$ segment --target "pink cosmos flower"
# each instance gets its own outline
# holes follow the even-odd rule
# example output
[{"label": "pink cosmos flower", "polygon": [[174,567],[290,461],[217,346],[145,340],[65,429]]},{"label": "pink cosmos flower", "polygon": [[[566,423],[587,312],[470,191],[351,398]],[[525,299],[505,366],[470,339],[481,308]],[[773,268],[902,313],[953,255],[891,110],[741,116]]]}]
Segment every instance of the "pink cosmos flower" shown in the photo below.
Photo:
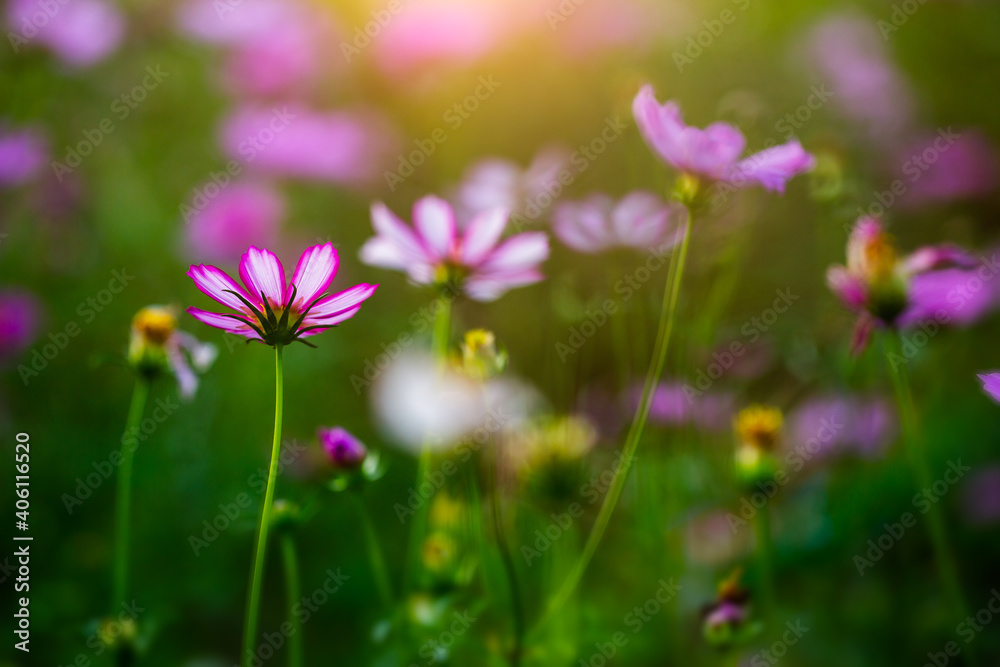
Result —
[{"label": "pink cosmos flower", "polygon": [[54,12],[38,0],[12,0],[7,7],[8,22],[13,32],[9,35],[16,52],[22,44],[37,42],[43,44],[53,51],[63,62],[75,67],[86,67],[101,61],[113,52],[121,42],[125,29],[125,20],[114,4],[98,0],[76,0],[58,4]]},{"label": "pink cosmos flower", "polygon": [[656,100],[653,87],[647,84],[641,88],[633,103],[633,113],[640,131],[648,146],[663,160],[685,174],[738,187],[756,183],[772,191],[783,192],[787,181],[796,175],[812,170],[815,159],[804,150],[797,140],[766,149],[739,161],[747,142],[739,129],[725,123],[714,123],[703,129],[684,125],[678,104],[671,102],[662,105]]},{"label": "pink cosmos flower", "polygon": [[918,325],[932,319],[937,323],[968,324],[999,304],[1000,290],[991,284],[984,286],[976,276],[976,260],[962,249],[952,246],[929,246],[921,248],[906,257],[898,258],[893,241],[876,218],[865,216],[858,220],[848,240],[846,266],[832,266],[827,273],[828,286],[846,307],[860,314],[852,347],[856,354],[863,350],[876,326],[906,328]]},{"label": "pink cosmos flower", "polygon": [[257,171],[277,176],[288,176],[348,185],[362,185],[379,177],[381,169],[393,147],[393,133],[377,113],[362,111],[317,112],[298,105],[282,105],[274,108],[247,106],[239,109],[225,121],[221,134],[221,143],[228,156]]},{"label": "pink cosmos flower", "polygon": [[34,339],[37,334],[42,314],[42,308],[38,301],[31,293],[18,289],[4,289],[0,294],[0,360],[7,360],[16,356],[26,349]]},{"label": "pink cosmos flower", "polygon": [[897,175],[907,187],[900,200],[907,208],[914,208],[984,195],[994,191],[997,186],[998,164],[996,155],[989,141],[979,132],[964,129],[954,132],[950,128],[922,136],[899,150],[896,158],[900,171]]},{"label": "pink cosmos flower", "polygon": [[364,301],[373,295],[378,286],[363,283],[329,296],[324,293],[333,281],[339,263],[337,253],[331,243],[309,247],[300,257],[290,284],[286,284],[284,269],[277,257],[270,251],[251,246],[241,258],[239,273],[246,290],[216,266],[192,265],[187,274],[201,291],[236,313],[214,313],[191,307],[187,311],[201,322],[253,340],[260,340],[273,347],[299,341],[309,345],[303,338],[321,333],[355,315]]},{"label": "pink cosmos flower", "polygon": [[343,428],[337,427],[335,428],[320,428],[317,432],[318,437],[329,459],[337,469],[346,470],[352,470],[361,466],[368,454],[367,449],[359,440]]},{"label": "pink cosmos flower", "polygon": [[183,211],[186,224],[185,233],[187,247],[195,259],[213,261],[227,261],[235,259],[251,244],[271,245],[276,239],[276,233],[284,214],[284,203],[279,193],[265,185],[253,182],[236,182],[224,187],[214,198],[200,201],[208,187],[202,188],[192,203],[193,207]]},{"label": "pink cosmos flower", "polygon": [[620,247],[639,249],[658,248],[665,251],[669,233],[678,216],[684,215],[683,207],[678,204],[668,204],[654,194],[646,191],[634,191],[616,202],[609,196],[597,193],[580,202],[567,202],[557,205],[553,215],[553,232],[564,244],[582,253],[597,253],[611,248]]},{"label": "pink cosmos flower", "polygon": [[360,251],[362,261],[371,265],[405,271],[413,283],[442,285],[457,283],[470,298],[480,301],[493,301],[510,289],[534,283],[544,279],[537,266],[549,255],[548,239],[543,232],[528,232],[516,235],[501,243],[500,238],[508,222],[508,212],[502,208],[495,208],[476,215],[463,232],[459,232],[454,211],[448,202],[435,196],[427,196],[417,201],[413,209],[414,229],[407,225],[379,201],[372,206],[372,221],[377,235],[366,242]]},{"label": "pink cosmos flower", "polygon": [[982,382],[984,391],[995,401],[1000,403],[1000,372],[990,372],[992,373],[981,374],[977,375]]},{"label": "pink cosmos flower", "polygon": [[48,150],[47,142],[37,130],[27,128],[14,130],[0,126],[0,186],[15,186],[26,182],[38,174],[44,165],[47,158]]},{"label": "pink cosmos flower", "polygon": [[513,161],[501,158],[487,158],[478,162],[466,171],[463,181],[458,187],[454,196],[461,223],[466,222],[476,214],[498,207],[502,207],[512,212],[534,220],[550,207],[555,198],[554,192],[561,191],[563,187],[559,182],[559,173],[568,165],[569,153],[565,148],[552,146],[541,149],[528,167],[522,167]]}]

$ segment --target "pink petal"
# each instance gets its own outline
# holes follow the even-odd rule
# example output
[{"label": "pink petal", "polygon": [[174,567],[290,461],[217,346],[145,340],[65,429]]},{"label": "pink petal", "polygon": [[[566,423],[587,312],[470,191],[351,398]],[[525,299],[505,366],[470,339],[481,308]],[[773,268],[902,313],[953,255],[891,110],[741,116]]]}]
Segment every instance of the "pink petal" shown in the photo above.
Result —
[{"label": "pink petal", "polygon": [[248,290],[252,291],[255,297],[252,301],[259,302],[261,298],[261,292],[269,300],[278,305],[284,305],[285,285],[285,278],[282,264],[272,252],[252,246],[241,256],[240,269],[240,275]]},{"label": "pink petal", "polygon": [[423,241],[424,246],[436,261],[448,257],[456,237],[457,227],[454,212],[450,204],[441,198],[434,196],[427,196],[417,201],[414,206],[413,215],[414,225]]},{"label": "pink petal", "polygon": [[180,349],[176,347],[168,347],[166,351],[170,366],[177,380],[181,398],[185,400],[190,400],[195,394],[198,384],[198,379],[196,375],[189,365]]},{"label": "pink petal", "polygon": [[866,312],[863,312],[856,322],[851,341],[851,352],[852,356],[857,357],[861,355],[867,347],[877,324],[877,320]]},{"label": "pink petal", "polygon": [[1000,373],[996,372],[985,374],[978,374],[978,377],[983,384],[984,391],[995,401],[1000,403]]},{"label": "pink petal", "polygon": [[830,289],[845,305],[854,310],[863,308],[868,299],[867,291],[863,283],[842,266],[834,266],[827,269],[827,283]]},{"label": "pink petal", "polygon": [[360,259],[366,264],[379,267],[392,269],[405,270],[415,262],[410,255],[391,239],[383,236],[376,236],[369,239],[364,243],[359,252]]},{"label": "pink petal", "polygon": [[602,195],[595,195],[582,202],[565,202],[558,205],[553,213],[553,231],[564,244],[580,252],[595,253],[607,248],[609,242],[608,235],[604,228],[605,224],[604,218],[611,201]]},{"label": "pink petal", "polygon": [[977,264],[977,260],[964,249],[954,246],[946,246],[926,246],[918,249],[903,260],[904,270],[909,274],[916,274],[950,265],[955,265],[966,268],[971,268]]},{"label": "pink petal", "polygon": [[684,147],[683,133],[685,129],[678,106],[671,101],[661,106],[657,100],[652,85],[647,84],[642,87],[633,102],[633,114],[640,132],[648,145],[664,160],[677,168],[684,159]]},{"label": "pink petal", "polygon": [[331,318],[349,309],[355,308],[373,295],[379,286],[362,283],[343,291],[320,300],[309,312],[306,320],[321,320],[320,324],[325,323]]},{"label": "pink petal", "polygon": [[495,300],[511,289],[536,283],[544,279],[543,275],[535,269],[530,269],[519,272],[503,273],[471,276],[466,282],[464,286],[465,291],[471,299],[484,302]]},{"label": "pink petal", "polygon": [[745,180],[758,183],[767,189],[779,192],[784,192],[786,182],[796,175],[810,171],[815,165],[815,158],[804,150],[798,141],[792,141],[787,143],[769,148],[748,157],[738,163],[729,176],[730,180],[739,186]]},{"label": "pink petal", "polygon": [[461,262],[468,266],[476,265],[485,259],[495,246],[508,222],[509,213],[505,208],[495,207],[476,215],[469,224],[465,232],[461,247]]},{"label": "pink petal", "polygon": [[310,303],[327,289],[335,276],[338,266],[338,255],[331,242],[326,244],[309,247],[301,256],[296,267],[291,283],[286,291],[285,299],[291,298],[291,285],[295,286],[297,291],[296,304],[300,305]]},{"label": "pink petal", "polygon": [[187,312],[203,323],[214,327],[222,329],[230,333],[241,335],[251,339],[259,339],[260,337],[251,329],[246,325],[241,323],[235,319],[222,314],[205,311],[194,307],[189,307]]},{"label": "pink petal", "polygon": [[194,281],[197,288],[220,303],[236,310],[243,312],[246,307],[237,296],[226,291],[230,290],[239,294],[252,303],[258,302],[259,298],[254,298],[247,294],[244,289],[224,272],[216,267],[208,265],[192,265],[186,274]]},{"label": "pink petal", "polygon": [[621,244],[640,248],[660,245],[667,230],[667,223],[673,212],[672,208],[651,192],[643,191],[635,191],[625,196],[615,207],[611,216],[612,225],[616,238]]},{"label": "pink petal", "polygon": [[398,248],[398,255],[404,257],[413,262],[425,262],[431,259],[421,243],[413,231],[381,202],[375,202],[371,208],[371,214],[373,226],[379,238],[384,239]]},{"label": "pink petal", "polygon": [[323,328],[305,332],[300,335],[303,337],[312,336],[324,332],[329,328],[353,317],[360,309],[360,304],[350,309],[341,312],[333,316],[321,319],[314,319],[310,316],[305,319],[302,326],[305,327],[320,325],[324,325]]},{"label": "pink petal", "polygon": [[541,232],[526,232],[510,238],[497,248],[480,268],[482,273],[489,273],[507,271],[514,271],[530,268],[546,259],[549,254],[548,236]]}]

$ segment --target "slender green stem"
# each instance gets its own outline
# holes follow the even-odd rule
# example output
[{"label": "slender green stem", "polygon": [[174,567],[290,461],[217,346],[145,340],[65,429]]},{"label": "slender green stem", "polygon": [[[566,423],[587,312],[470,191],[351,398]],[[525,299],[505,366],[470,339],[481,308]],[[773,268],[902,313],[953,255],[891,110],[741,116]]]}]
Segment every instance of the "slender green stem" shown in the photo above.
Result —
[{"label": "slender green stem", "polygon": [[774,578],[774,554],[769,507],[766,503],[758,512],[754,520],[758,568],[758,574],[761,590],[762,606],[766,617],[771,617],[775,610],[775,602],[776,598]]},{"label": "slender green stem", "polygon": [[280,453],[281,434],[283,407],[283,375],[282,348],[279,344],[275,349],[276,391],[274,431],[268,478],[263,505],[261,511],[254,554],[253,567],[246,612],[243,642],[243,660],[245,667],[250,667],[256,646],[256,635],[259,616],[260,594],[266,550],[267,537]]},{"label": "slender green stem", "polygon": [[137,437],[139,427],[148,397],[150,384],[149,380],[140,376],[137,380],[134,388],[124,433],[121,443],[121,463],[118,473],[115,518],[115,533],[113,595],[113,613],[119,612],[123,603],[127,602],[129,561],[129,534],[131,494],[131,482],[134,454],[138,442]]},{"label": "slender green stem", "polygon": [[302,597],[301,591],[299,570],[293,534],[286,532],[282,535],[281,543],[286,585],[286,590],[289,616],[293,631],[288,639],[289,645],[289,667],[303,667],[304,663],[303,653],[303,645],[304,641],[301,616],[294,612]]},{"label": "slender green stem", "polygon": [[369,558],[378,591],[382,601],[386,608],[391,608],[394,600],[391,584],[383,553],[367,505],[360,493],[352,494],[358,507],[363,526]]},{"label": "slender green stem", "polygon": [[[491,471],[491,495],[492,517],[496,540],[507,580],[512,610],[514,642],[510,657],[510,663],[512,667],[517,667],[520,663],[523,651],[526,624],[522,598],[514,563],[503,526],[496,472],[496,460]],[[494,447],[494,457],[498,454],[498,450]]]},{"label": "slender green stem", "polygon": [[[902,425],[903,435],[917,484],[922,488],[929,488],[934,484],[922,432],[919,426],[917,415],[905,366],[907,362],[901,351],[901,342],[896,335],[887,336],[886,355],[888,373],[893,383]],[[944,515],[940,504],[932,503],[927,516],[938,570],[941,582],[958,618],[967,618],[968,608],[963,595],[954,557],[949,546]],[[969,650],[969,663],[976,664],[975,654]]]},{"label": "slender green stem", "polygon": [[[426,530],[430,499],[425,499],[415,511],[409,539],[408,565],[404,577],[404,593],[410,590],[419,568],[422,543]],[[435,316],[432,341],[432,352],[442,366],[446,363],[450,336],[451,316],[451,303],[453,298],[445,287],[440,293],[437,302],[439,307]],[[424,443],[419,456],[415,488],[419,496],[420,486],[429,474],[432,457],[432,452],[428,443]]]},{"label": "slender green stem", "polygon": [[673,254],[676,259],[667,280],[656,348],[648,370],[640,402],[625,440],[622,462],[618,467],[581,554],[560,588],[550,601],[542,623],[563,606],[569,599],[583,575],[603,537],[623,488],[648,416],[654,390],[660,379],[665,363],[675,320],[675,316],[688,249],[691,226],[691,214],[685,217],[679,249]]},{"label": "slender green stem", "polygon": [[[627,390],[630,378],[629,348],[626,318],[627,314],[623,303],[621,308],[608,316],[611,320],[615,364],[618,373],[621,390]],[[615,264],[609,267],[609,295],[614,295],[614,287],[621,278],[623,272],[620,265]]]}]

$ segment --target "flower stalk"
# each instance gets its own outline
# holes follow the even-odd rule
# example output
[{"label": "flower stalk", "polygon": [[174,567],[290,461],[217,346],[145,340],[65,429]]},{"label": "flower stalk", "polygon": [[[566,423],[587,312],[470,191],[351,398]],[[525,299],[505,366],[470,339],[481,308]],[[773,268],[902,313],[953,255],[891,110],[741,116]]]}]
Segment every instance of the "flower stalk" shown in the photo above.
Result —
[{"label": "flower stalk", "polygon": [[115,516],[115,535],[113,593],[112,611],[118,611],[123,603],[127,602],[129,561],[129,533],[131,494],[131,481],[135,448],[135,436],[138,431],[149,393],[150,380],[139,374],[134,388],[121,447],[122,460],[118,475]]},{"label": "flower stalk", "polygon": [[304,663],[303,654],[304,654],[303,645],[304,639],[300,615],[296,613],[296,608],[300,603],[302,597],[301,592],[300,577],[294,538],[291,532],[285,532],[281,537],[281,542],[284,570],[286,582],[286,592],[289,618],[292,625],[292,631],[289,638],[289,667],[303,667]]}]

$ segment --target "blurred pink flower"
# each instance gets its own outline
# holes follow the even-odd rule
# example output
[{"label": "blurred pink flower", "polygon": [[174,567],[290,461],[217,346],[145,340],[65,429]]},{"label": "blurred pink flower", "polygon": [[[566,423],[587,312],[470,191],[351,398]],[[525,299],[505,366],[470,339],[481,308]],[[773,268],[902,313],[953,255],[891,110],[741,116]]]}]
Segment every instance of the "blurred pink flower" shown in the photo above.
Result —
[{"label": "blurred pink flower", "polygon": [[468,169],[454,196],[461,223],[466,222],[478,213],[498,207],[502,207],[515,214],[535,220],[556,200],[552,193],[564,189],[558,180],[560,172],[568,164],[569,152],[560,147],[547,147],[539,151],[529,166],[524,168],[512,161],[501,158],[485,158]]},{"label": "blurred pink flower", "polygon": [[334,428],[320,428],[317,432],[318,437],[329,460],[337,470],[353,470],[361,466],[368,454],[367,449],[359,440],[343,428],[336,427]]},{"label": "blurred pink flower", "polygon": [[682,206],[665,202],[655,194],[645,191],[634,191],[616,202],[609,196],[597,193],[581,201],[564,202],[558,205],[553,214],[553,232],[564,244],[582,253],[596,253],[616,247],[665,250],[669,233],[679,217],[685,214]]},{"label": "blurred pink flower", "polygon": [[900,198],[900,203],[909,208],[921,207],[931,203],[941,203],[988,194],[997,188],[998,167],[996,155],[988,140],[981,134],[975,131],[952,132],[949,128],[933,134],[927,135],[909,143],[899,150],[896,164],[900,165],[901,173],[896,175],[908,188]]},{"label": "blurred pink flower", "polygon": [[315,112],[301,106],[283,105],[272,108],[245,106],[233,113],[224,123],[221,135],[223,148],[229,157],[239,161],[256,171],[276,175],[332,182],[344,185],[362,185],[376,179],[395,143],[385,121],[376,112],[356,111]]},{"label": "blurred pink flower", "polygon": [[309,247],[300,257],[290,284],[286,283],[284,269],[277,257],[270,251],[251,246],[241,258],[239,273],[246,290],[220,269],[206,265],[192,265],[187,273],[198,289],[223,305],[233,309],[236,313],[214,313],[191,307],[186,311],[203,323],[252,340],[261,340],[271,346],[285,345],[322,332],[350,318],[359,311],[362,303],[374,294],[378,285],[360,284],[328,297],[325,293],[333,280],[339,264],[337,253],[331,243]]},{"label": "blurred pink flower", "polygon": [[827,281],[830,288],[846,307],[860,315],[851,349],[857,354],[865,348],[875,326],[907,328],[932,322],[937,326],[945,324],[968,324],[999,305],[1000,287],[980,278],[976,260],[964,250],[953,246],[927,246],[899,259],[893,241],[876,218],[864,216],[857,221],[847,243],[847,266],[832,266],[827,273]]},{"label": "blurred pink flower", "polygon": [[501,243],[500,238],[510,219],[504,208],[495,208],[479,214],[468,224],[463,232],[459,231],[454,211],[449,203],[435,196],[426,196],[415,203],[413,210],[413,228],[407,225],[380,202],[373,204],[371,215],[377,235],[366,242],[360,252],[363,261],[371,265],[405,271],[411,280],[418,284],[444,284],[457,283],[470,298],[481,301],[493,301],[510,289],[534,283],[544,279],[537,266],[549,256],[548,238],[542,232],[528,232],[516,235]]},{"label": "blurred pink flower", "polygon": [[805,40],[809,59],[833,91],[832,101],[845,116],[862,127],[869,139],[881,146],[894,145],[912,128],[914,116],[914,102],[907,82],[891,61],[885,49],[885,41],[879,33],[874,20],[864,15],[853,13],[839,13],[828,16],[807,33]]},{"label": "blurred pink flower", "polygon": [[187,249],[196,259],[223,262],[236,259],[250,245],[272,246],[276,240],[278,228],[284,216],[284,201],[272,187],[256,182],[235,182],[218,189],[215,197],[209,198],[207,194],[210,183],[199,189],[190,207],[183,208]]},{"label": "blurred pink flower", "polygon": [[574,13],[566,17],[559,13],[559,6],[566,4],[561,0],[551,2],[552,7],[546,15],[560,45],[567,55],[577,58],[595,57],[612,50],[625,49],[635,52],[640,52],[648,48],[656,36],[661,36],[670,29],[671,23],[664,17],[664,12],[674,10],[675,6],[664,4],[641,3],[630,0],[590,0],[576,7]]},{"label": "blurred pink flower", "polygon": [[499,2],[468,2],[464,0],[425,0],[409,3],[386,21],[380,32],[371,38],[371,45],[377,65],[385,73],[403,80],[416,71],[434,65],[468,66],[499,46],[508,33],[511,24],[504,4]]},{"label": "blurred pink flower", "polygon": [[14,186],[19,185],[37,176],[44,166],[48,156],[48,145],[46,140],[38,130],[31,128],[12,129],[0,126],[0,186]]},{"label": "blurred pink flower", "polygon": [[804,458],[808,456],[822,458],[850,453],[869,458],[881,455],[894,440],[898,430],[897,417],[889,402],[880,397],[848,396],[833,395],[813,398],[798,406],[787,418],[788,446]]},{"label": "blurred pink flower", "polygon": [[[690,425],[709,431],[722,431],[731,429],[735,403],[732,395],[725,393],[709,393],[684,384],[678,381],[668,381],[662,383],[654,390],[649,415],[651,423],[675,428]],[[638,406],[642,392],[642,384],[636,384],[628,394],[629,406],[632,411]]]},{"label": "blurred pink flower", "polygon": [[633,113],[641,133],[650,149],[664,161],[685,174],[738,187],[755,183],[774,191],[783,192],[788,179],[813,169],[815,161],[796,140],[772,147],[739,161],[747,142],[739,129],[725,123],[713,123],[703,130],[684,124],[678,105],[672,101],[661,105],[656,99],[652,86],[647,84],[639,92],[633,101]]},{"label": "blurred pink flower", "polygon": [[69,2],[47,3],[40,0],[10,0],[7,7],[8,23],[12,31],[8,36],[17,53],[22,45],[36,42],[45,45],[67,64],[76,67],[90,66],[104,59],[118,47],[124,35],[125,20],[114,4],[100,0],[73,0]]},{"label": "blurred pink flower", "polygon": [[237,93],[264,96],[294,93],[316,79],[321,70],[340,69],[344,60],[324,54],[324,45],[331,40],[336,31],[329,18],[319,8],[294,1],[268,0],[243,0],[238,7],[228,7],[212,0],[196,0],[181,7],[178,19],[182,32],[199,40],[228,47],[229,51],[224,70],[225,82]]},{"label": "blurred pink flower", "polygon": [[1000,372],[993,372],[985,374],[979,374],[978,376],[982,383],[984,392],[999,404],[1000,402]]},{"label": "blurred pink flower", "polygon": [[961,499],[966,518],[973,524],[983,525],[995,523],[1000,519],[1000,466],[993,465],[974,472],[963,487]]},{"label": "blurred pink flower", "polygon": [[42,315],[42,307],[36,297],[26,290],[14,288],[5,288],[0,293],[0,359],[5,361],[14,358],[26,349],[36,337]]}]

